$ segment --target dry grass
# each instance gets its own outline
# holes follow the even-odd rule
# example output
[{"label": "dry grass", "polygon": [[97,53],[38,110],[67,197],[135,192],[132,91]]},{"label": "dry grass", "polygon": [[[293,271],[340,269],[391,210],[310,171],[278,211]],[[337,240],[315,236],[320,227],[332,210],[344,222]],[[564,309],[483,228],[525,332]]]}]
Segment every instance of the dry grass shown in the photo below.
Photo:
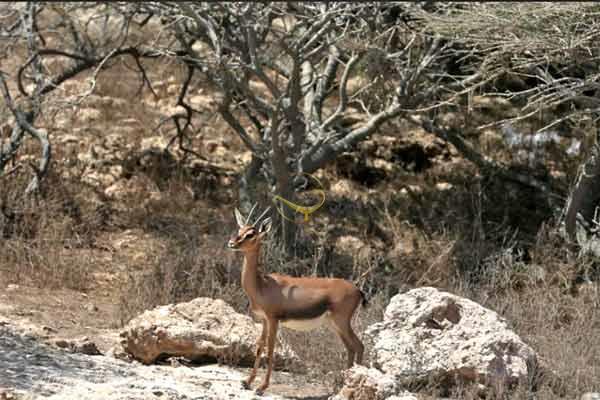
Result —
[{"label": "dry grass", "polygon": [[[494,184],[483,185],[456,178],[454,192],[445,193],[423,190],[418,204],[389,199],[382,206],[366,208],[371,218],[384,222],[392,241],[404,240],[413,246],[404,258],[370,257],[371,265],[347,261],[353,258],[331,256],[330,239],[300,229],[299,240],[314,244],[303,251],[303,257],[286,261],[277,248],[267,243],[263,256],[269,272],[282,272],[294,275],[334,275],[355,279],[370,269],[361,285],[371,295],[368,309],[360,309],[354,323],[357,332],[363,332],[368,325],[381,319],[384,308],[392,294],[415,286],[433,284],[472,299],[504,316],[512,326],[540,355],[540,365],[536,388],[539,398],[572,398],[583,392],[598,389],[600,357],[600,345],[598,305],[600,301],[595,284],[577,285],[579,275],[595,276],[596,260],[570,255],[558,236],[542,224],[516,235],[505,218],[508,204],[515,204],[509,195],[500,196]],[[139,206],[141,196],[121,205],[119,212],[112,210],[109,203],[103,208],[86,203],[77,192],[87,190],[78,183],[50,176],[45,198],[23,202],[17,190],[5,193],[4,203],[22,219],[11,228],[4,220],[5,237],[0,244],[0,275],[3,282],[24,282],[41,287],[66,287],[89,292],[95,284],[93,273],[104,268],[118,275],[119,320],[123,323],[140,312],[160,304],[183,301],[202,296],[222,298],[240,312],[247,313],[247,300],[239,285],[241,257],[225,249],[225,241],[235,227],[229,206],[213,201],[209,191],[199,198],[189,195],[189,175],[177,173],[162,186],[162,199]],[[282,330],[281,335],[310,366],[310,374],[333,385],[339,381],[339,373],[345,365],[345,350],[337,338],[326,329],[307,334]],[[133,229],[141,233],[128,250],[116,249],[112,264],[102,259],[101,238],[104,233],[117,233]],[[462,398],[479,398],[478,388],[458,387],[452,395]],[[343,219],[345,228],[351,233],[362,222],[354,212]],[[526,385],[513,392],[513,398],[527,399],[532,389]],[[434,383],[425,391],[434,395],[438,389]],[[132,251],[146,255],[137,261]],[[26,175],[15,182],[26,184]],[[123,268],[116,268],[118,263],[130,263]],[[367,342],[367,363],[371,345]],[[142,240],[143,234],[152,240]]]},{"label": "dry grass", "polygon": [[21,174],[12,182],[14,190],[8,190],[3,193],[2,203],[5,208],[0,218],[2,238],[0,242],[0,279],[8,283],[17,283],[34,284],[41,287],[52,288],[65,287],[78,290],[87,290],[93,283],[90,279],[90,273],[98,267],[89,263],[88,250],[92,242],[96,227],[101,223],[100,216],[92,210],[84,215],[72,192],[83,189],[77,185],[63,182],[52,173],[48,178],[46,184],[48,188],[42,197],[27,197],[20,195],[31,176]]},{"label": "dry grass", "polygon": [[[598,390],[600,355],[599,299],[596,284],[579,285],[582,275],[596,280],[597,261],[569,253],[560,238],[543,221],[551,222],[547,209],[530,210],[530,193],[503,186],[488,178],[473,179],[469,168],[442,177],[453,184],[453,190],[439,191],[425,180],[422,191],[412,197],[384,195],[371,202],[351,201],[348,209],[326,208],[315,222],[315,230],[299,229],[298,242],[307,244],[290,260],[268,241],[262,254],[267,271],[299,275],[338,276],[354,280],[364,275],[359,285],[370,295],[370,307],[359,310],[354,324],[358,333],[381,318],[385,305],[393,294],[416,286],[433,285],[470,298],[500,313],[541,357],[536,389],[539,398],[573,398],[585,391]],[[118,300],[118,318],[122,324],[142,311],[158,305],[206,296],[224,299],[240,312],[247,313],[247,300],[239,284],[242,257],[225,249],[225,241],[235,228],[231,208],[234,186],[220,188],[228,194],[224,203],[211,188],[191,194],[190,187],[200,180],[182,166],[169,171],[169,178],[160,182],[160,198],[147,202],[144,190],[119,202],[95,197],[94,191],[76,179],[68,180],[50,174],[43,196],[26,200],[19,194],[29,177],[25,172],[15,178],[11,189],[3,192],[3,203],[15,218],[2,217],[4,239],[0,243],[0,279],[5,283],[22,283],[46,288],[63,287],[92,292],[98,284],[94,274],[100,271],[112,272],[118,281],[113,290]],[[281,337],[308,363],[311,376],[335,385],[345,364],[345,350],[335,335],[324,329],[308,334],[281,330]],[[353,234],[369,243],[379,232],[374,227],[364,230],[365,220],[374,220],[387,238],[367,254],[343,255],[331,244],[337,235]],[[131,243],[122,247],[106,242],[106,235],[119,235],[133,231]],[[479,398],[477,387],[457,387],[451,395],[461,398]],[[514,390],[512,398],[527,399],[533,388],[527,384]],[[404,243],[400,253],[386,253],[396,243]],[[434,382],[427,392],[434,396],[441,388]],[[160,169],[147,176],[162,176]],[[367,341],[366,359],[368,363],[370,345]]]}]

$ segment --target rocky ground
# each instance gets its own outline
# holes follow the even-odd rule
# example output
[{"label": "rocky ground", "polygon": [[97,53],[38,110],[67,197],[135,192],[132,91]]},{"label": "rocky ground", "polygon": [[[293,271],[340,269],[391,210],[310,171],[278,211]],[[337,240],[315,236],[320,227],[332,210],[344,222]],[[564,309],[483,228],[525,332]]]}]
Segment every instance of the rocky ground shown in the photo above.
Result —
[{"label": "rocky ground", "polygon": [[[189,302],[159,307],[135,318],[118,334],[112,335],[113,347],[103,355],[89,339],[70,340],[54,338],[49,328],[32,324],[25,319],[0,317],[0,386],[3,399],[155,399],[246,399],[257,398],[253,391],[242,389],[241,382],[248,371],[239,365],[252,364],[252,344],[256,339],[255,326],[249,317],[236,313],[222,300],[199,298]],[[430,398],[431,393],[420,395],[409,392],[425,386],[432,377],[437,382],[439,395],[446,397],[458,386],[472,387],[484,396],[491,395],[500,398],[514,389],[516,383],[535,385],[537,362],[536,352],[521,340],[498,314],[464,298],[427,286],[394,296],[387,308],[383,321],[370,326],[365,333],[366,339],[373,342],[372,361],[369,366],[357,366],[344,372],[342,387],[334,392],[320,383],[310,380],[304,372],[284,373],[282,369],[301,371],[297,356],[280,343],[278,368],[265,399],[410,400]],[[228,359],[230,366],[207,362],[207,358]],[[192,365],[189,359],[203,362]],[[167,356],[161,360],[159,354]]]},{"label": "rocky ground", "polygon": [[[243,390],[240,383],[250,371],[245,367],[222,366],[216,363],[200,365],[174,359],[146,366],[124,352],[121,343],[120,330],[108,327],[117,323],[111,319],[114,303],[100,295],[98,288],[91,295],[71,290],[40,290],[22,285],[10,284],[0,296],[0,399],[129,399],[246,399],[257,398],[253,391]],[[267,399],[322,399],[331,395],[331,388],[313,381],[307,376],[279,371],[275,371]],[[253,335],[250,317],[222,310],[228,305],[218,301],[214,312],[223,314],[223,321],[230,324],[232,317],[247,335]],[[147,321],[146,314],[156,317],[159,307],[154,313],[148,312],[137,318],[140,327]],[[212,330],[212,337],[228,337],[225,332]],[[184,305],[176,309],[192,313]],[[199,318],[197,323],[205,326],[206,319]],[[203,343],[197,331],[198,344]],[[162,320],[166,327],[169,323],[166,318]],[[247,342],[253,342],[256,338],[250,337]],[[181,317],[179,323],[188,321]]]},{"label": "rocky ground", "polygon": [[[71,352],[51,345],[35,332],[35,327],[22,321],[15,323],[0,316],[0,399],[121,399],[125,400],[168,399],[248,399],[258,398],[253,391],[243,390],[240,383],[247,373],[247,369],[226,367],[215,364],[196,366],[144,365],[135,361],[127,362],[108,355],[91,355]],[[314,399],[327,398],[329,394],[326,388],[313,382],[301,381],[303,377],[276,371],[270,393],[262,398],[271,399]]]}]

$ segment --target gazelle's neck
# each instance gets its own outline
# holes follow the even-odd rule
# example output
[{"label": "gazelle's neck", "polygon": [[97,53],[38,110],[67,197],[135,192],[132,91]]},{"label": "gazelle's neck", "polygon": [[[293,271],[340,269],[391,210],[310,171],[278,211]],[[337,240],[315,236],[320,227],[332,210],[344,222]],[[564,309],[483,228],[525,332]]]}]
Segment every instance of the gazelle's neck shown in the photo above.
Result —
[{"label": "gazelle's neck", "polygon": [[254,251],[244,253],[244,261],[243,265],[241,283],[244,290],[248,296],[255,299],[257,296],[259,288],[259,275],[258,270],[259,250],[257,249]]}]

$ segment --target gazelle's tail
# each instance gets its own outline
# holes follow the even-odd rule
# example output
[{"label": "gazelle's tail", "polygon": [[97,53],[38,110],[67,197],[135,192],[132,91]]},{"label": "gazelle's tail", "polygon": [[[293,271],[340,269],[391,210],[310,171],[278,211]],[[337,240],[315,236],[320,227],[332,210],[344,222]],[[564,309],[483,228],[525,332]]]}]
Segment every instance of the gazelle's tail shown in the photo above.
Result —
[{"label": "gazelle's tail", "polygon": [[368,305],[368,301],[364,292],[360,290],[359,291],[361,295],[362,299],[361,305],[366,308]]}]

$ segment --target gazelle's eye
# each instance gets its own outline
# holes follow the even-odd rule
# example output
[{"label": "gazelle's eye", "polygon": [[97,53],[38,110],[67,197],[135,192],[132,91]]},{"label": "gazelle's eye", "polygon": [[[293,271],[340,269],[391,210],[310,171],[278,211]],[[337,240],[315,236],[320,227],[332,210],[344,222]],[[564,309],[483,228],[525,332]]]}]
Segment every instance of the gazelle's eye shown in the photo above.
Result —
[{"label": "gazelle's eye", "polygon": [[247,234],[246,234],[245,238],[248,239],[250,239],[254,237],[255,236],[255,232],[253,231],[251,232]]}]

